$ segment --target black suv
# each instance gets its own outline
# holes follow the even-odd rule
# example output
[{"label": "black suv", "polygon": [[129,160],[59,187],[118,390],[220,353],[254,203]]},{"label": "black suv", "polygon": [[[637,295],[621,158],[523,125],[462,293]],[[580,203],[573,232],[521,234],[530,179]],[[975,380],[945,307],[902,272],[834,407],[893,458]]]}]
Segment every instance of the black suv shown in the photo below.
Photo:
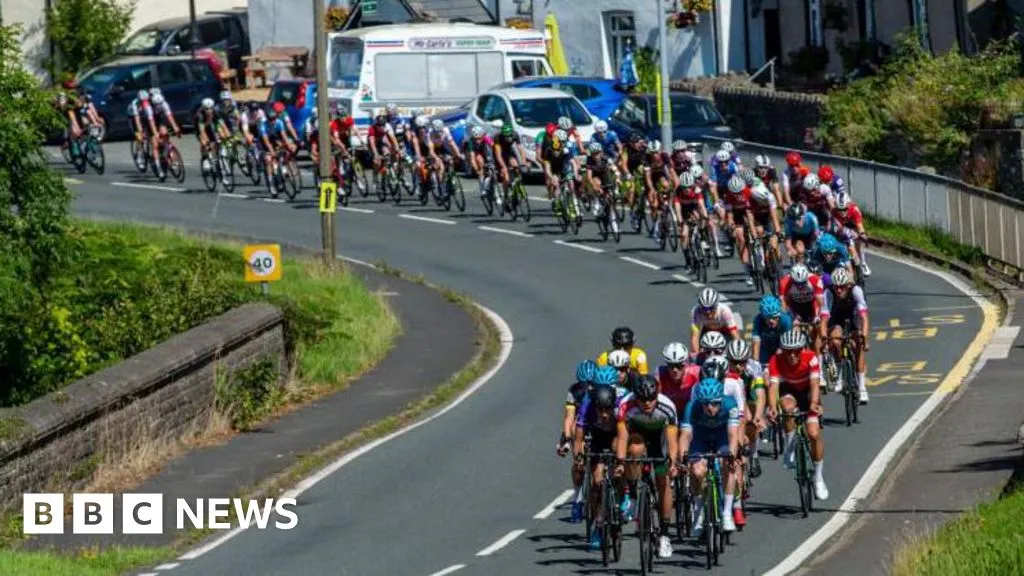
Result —
[{"label": "black suv", "polygon": [[[224,11],[212,11],[196,17],[196,29],[198,40],[195,49],[207,48],[227,53],[228,67],[241,71],[244,57],[250,55],[248,13],[245,8]],[[190,38],[191,34],[190,21],[188,17],[182,17],[163,20],[147,25],[128,38],[117,50],[117,56],[172,55],[187,53],[191,50]]]}]

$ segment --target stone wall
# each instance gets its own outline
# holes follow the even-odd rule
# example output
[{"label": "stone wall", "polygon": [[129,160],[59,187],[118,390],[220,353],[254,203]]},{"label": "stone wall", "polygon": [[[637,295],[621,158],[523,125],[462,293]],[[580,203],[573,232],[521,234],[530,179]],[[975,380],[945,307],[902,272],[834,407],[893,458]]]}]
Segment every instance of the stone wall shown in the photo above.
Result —
[{"label": "stone wall", "polygon": [[819,149],[815,130],[821,121],[825,99],[821,95],[783,92],[757,88],[721,87],[714,90],[715,105],[733,128],[737,129],[745,140],[778,146],[805,149]]},{"label": "stone wall", "polygon": [[263,303],[244,305],[110,368],[90,376],[24,406],[0,411],[0,510],[20,509],[23,492],[72,491],[87,484],[100,461],[115,460],[142,443],[179,439],[207,424],[213,407],[216,380],[268,357],[277,363],[280,385],[284,384],[290,361],[286,354],[282,313],[277,308]]}]

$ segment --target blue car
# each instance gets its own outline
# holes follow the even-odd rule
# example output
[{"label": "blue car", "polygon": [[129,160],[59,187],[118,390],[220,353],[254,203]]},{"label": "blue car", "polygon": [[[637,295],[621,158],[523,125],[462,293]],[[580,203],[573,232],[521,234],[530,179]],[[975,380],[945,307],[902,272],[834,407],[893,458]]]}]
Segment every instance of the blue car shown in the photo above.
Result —
[{"label": "blue car", "polygon": [[[670,93],[671,107],[672,139],[690,142],[704,142],[708,136],[727,139],[736,139],[740,136],[727,124],[710,99],[686,93]],[[625,140],[633,133],[638,133],[648,140],[660,140],[661,134],[657,106],[657,97],[652,94],[629,94],[607,120],[609,127]]]},{"label": "blue car", "polygon": [[543,76],[523,78],[496,86],[494,89],[509,88],[551,88],[568,93],[576,97],[594,117],[600,120],[608,120],[628,96],[628,92],[615,80],[596,77],[570,76]]}]

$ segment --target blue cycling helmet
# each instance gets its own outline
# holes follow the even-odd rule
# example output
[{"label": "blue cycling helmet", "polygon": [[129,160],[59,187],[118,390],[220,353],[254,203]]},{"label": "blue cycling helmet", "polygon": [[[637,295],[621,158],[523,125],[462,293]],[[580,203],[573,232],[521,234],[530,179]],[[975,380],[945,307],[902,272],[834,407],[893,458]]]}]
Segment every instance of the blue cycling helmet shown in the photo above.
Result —
[{"label": "blue cycling helmet", "polygon": [[838,240],[832,234],[824,233],[818,241],[819,248],[823,254],[833,254],[839,251],[840,247]]},{"label": "blue cycling helmet", "polygon": [[759,312],[764,317],[777,317],[781,316],[782,310],[782,303],[778,297],[769,294],[761,298],[759,305]]},{"label": "blue cycling helmet", "polygon": [[578,382],[583,382],[587,383],[594,382],[598,366],[593,360],[588,359],[579,363],[576,370],[576,378]]},{"label": "blue cycling helmet", "polygon": [[694,393],[694,399],[698,402],[704,404],[717,402],[721,401],[724,395],[724,386],[722,382],[713,378],[705,378],[698,384]]},{"label": "blue cycling helmet", "polygon": [[594,377],[594,384],[597,386],[613,386],[618,384],[618,371],[613,367],[605,365],[597,368]]}]

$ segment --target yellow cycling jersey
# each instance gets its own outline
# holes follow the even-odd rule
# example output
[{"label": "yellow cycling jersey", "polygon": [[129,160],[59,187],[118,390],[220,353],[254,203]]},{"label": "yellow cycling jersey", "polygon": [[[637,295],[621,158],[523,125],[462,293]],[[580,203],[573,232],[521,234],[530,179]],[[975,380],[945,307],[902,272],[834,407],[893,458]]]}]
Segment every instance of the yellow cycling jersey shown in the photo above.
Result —
[{"label": "yellow cycling jersey", "polygon": [[[640,375],[647,375],[649,372],[646,352],[642,349],[634,346],[630,351],[630,368],[637,371]],[[609,351],[605,351],[598,357],[596,362],[600,366],[607,366]]]}]

